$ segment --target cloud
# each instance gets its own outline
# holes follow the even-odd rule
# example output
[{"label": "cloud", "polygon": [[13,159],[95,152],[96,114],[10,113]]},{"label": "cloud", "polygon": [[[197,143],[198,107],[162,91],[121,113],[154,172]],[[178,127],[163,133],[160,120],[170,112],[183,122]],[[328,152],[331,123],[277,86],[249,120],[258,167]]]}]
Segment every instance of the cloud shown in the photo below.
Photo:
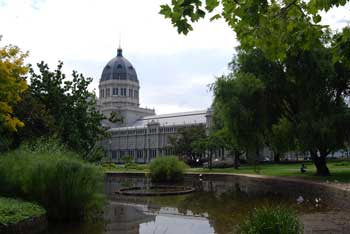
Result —
[{"label": "cloud", "polygon": [[[35,0],[0,0],[0,26],[3,37],[1,44],[14,44],[25,50],[31,51],[28,62],[33,63],[43,60],[49,63],[50,67],[55,68],[58,60],[65,61],[64,71],[69,74],[74,69],[95,79],[90,89],[97,89],[100,75],[104,66],[116,53],[119,32],[122,36],[122,45],[125,57],[131,61],[137,70],[141,86],[141,103],[146,106],[154,107],[158,113],[166,113],[172,111],[202,109],[207,107],[211,104],[212,96],[207,90],[207,84],[214,81],[214,76],[224,73],[237,45],[234,34],[224,21],[209,22],[205,20],[194,25],[194,31],[187,36],[179,35],[168,20],[158,14],[160,4],[169,3],[170,0]],[[350,18],[349,5],[345,8],[333,9],[323,17],[323,23],[332,25],[333,28],[338,29],[344,26]]]}]

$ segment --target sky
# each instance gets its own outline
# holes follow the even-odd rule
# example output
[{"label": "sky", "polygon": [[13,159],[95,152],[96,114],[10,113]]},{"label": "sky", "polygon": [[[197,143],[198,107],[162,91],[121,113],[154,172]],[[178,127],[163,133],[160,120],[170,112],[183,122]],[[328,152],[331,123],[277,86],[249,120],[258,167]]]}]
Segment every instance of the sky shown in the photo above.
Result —
[{"label": "sky", "polygon": [[[120,37],[124,57],[128,59],[136,69],[141,86],[140,95],[141,106],[155,109],[157,114],[170,113],[206,109],[211,105],[212,95],[207,86],[214,82],[216,77],[228,72],[227,65],[232,58],[238,44],[232,31],[222,20],[211,22],[206,20],[194,25],[194,31],[185,36],[179,35],[168,20],[158,14],[161,4],[170,3],[171,0],[0,0],[0,33],[3,37],[0,46],[11,44],[19,46],[23,51],[29,51],[28,63],[34,64],[43,60],[49,64],[50,68],[54,69],[59,61],[64,61],[64,72],[71,74],[72,70],[76,70],[86,76],[93,77],[93,82],[89,88],[98,94],[98,84],[103,68],[117,53]],[[350,23],[350,8],[349,3],[345,8],[335,9],[325,14],[322,23],[330,25],[334,29],[340,29]]]}]

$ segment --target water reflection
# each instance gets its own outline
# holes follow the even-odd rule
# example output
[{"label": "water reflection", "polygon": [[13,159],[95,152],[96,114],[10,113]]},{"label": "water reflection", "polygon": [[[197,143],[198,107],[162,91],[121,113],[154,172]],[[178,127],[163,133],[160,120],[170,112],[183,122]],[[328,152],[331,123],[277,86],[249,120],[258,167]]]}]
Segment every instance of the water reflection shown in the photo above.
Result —
[{"label": "water reflection", "polygon": [[[114,192],[123,187],[150,185],[150,181],[144,177],[129,178],[127,177],[113,177],[111,178],[106,178],[106,192],[109,201],[104,213],[104,223],[87,224],[66,226],[51,226],[46,234],[56,234],[60,233],[75,234],[185,234],[222,234],[233,233],[235,227],[242,221],[245,216],[255,208],[266,204],[275,205],[281,204],[295,208],[301,213],[310,213],[329,210],[328,209],[324,200],[315,202],[315,194],[311,193],[300,194],[300,191],[293,190],[286,195],[266,187],[264,184],[257,186],[245,181],[226,181],[220,180],[186,181],[185,185],[195,186],[199,191],[191,194],[174,196],[152,197],[135,197],[118,195]],[[302,194],[304,203],[298,204],[297,199]]]}]

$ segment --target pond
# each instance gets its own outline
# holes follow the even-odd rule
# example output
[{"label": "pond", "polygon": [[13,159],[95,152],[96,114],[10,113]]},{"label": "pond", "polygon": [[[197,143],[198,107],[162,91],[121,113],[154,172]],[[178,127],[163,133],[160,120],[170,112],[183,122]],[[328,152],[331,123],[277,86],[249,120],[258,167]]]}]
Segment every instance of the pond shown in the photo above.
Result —
[{"label": "pond", "polygon": [[226,234],[233,233],[238,224],[255,208],[266,205],[281,205],[295,208],[301,216],[314,217],[312,215],[338,211],[333,199],[329,199],[325,191],[305,185],[296,185],[287,183],[283,185],[246,178],[229,178],[224,177],[200,179],[195,176],[186,179],[181,185],[196,187],[196,192],[183,195],[159,196],[130,196],[120,195],[116,193],[120,188],[150,186],[151,182],[145,176],[116,175],[106,177],[105,190],[108,200],[108,204],[105,209],[103,222],[91,222],[83,224],[67,225],[50,225],[45,234],[57,234],[61,233],[70,234]]}]

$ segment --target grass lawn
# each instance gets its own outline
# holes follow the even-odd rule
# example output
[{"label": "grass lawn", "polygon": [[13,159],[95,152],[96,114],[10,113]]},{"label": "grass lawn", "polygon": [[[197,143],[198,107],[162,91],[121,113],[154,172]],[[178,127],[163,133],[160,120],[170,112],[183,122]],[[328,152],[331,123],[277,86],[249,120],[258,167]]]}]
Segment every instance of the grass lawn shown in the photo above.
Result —
[{"label": "grass lawn", "polygon": [[[300,170],[301,163],[279,164],[261,164],[257,167],[249,165],[242,165],[239,169],[229,168],[218,168],[212,169],[194,168],[190,168],[187,172],[195,172],[208,173],[212,172],[223,173],[253,174],[272,176],[291,177],[295,177],[305,179],[309,179],[319,181],[342,182],[350,183],[350,161],[329,161],[327,164],[329,168],[331,173],[331,177],[323,177],[315,176],[316,169],[313,162],[305,163],[307,172],[302,174]],[[107,164],[103,164],[102,167],[105,172],[109,171],[124,172],[148,172],[148,164],[138,164],[133,167],[125,168],[124,165]]]},{"label": "grass lawn", "polygon": [[46,213],[45,209],[38,205],[29,202],[25,202],[20,200],[9,198],[0,197],[0,225],[5,225],[17,223],[26,219],[34,217],[38,217],[43,215]]},{"label": "grass lawn", "polygon": [[101,166],[102,170],[105,172],[147,172],[149,171],[148,166],[148,164],[138,164],[134,163],[126,165],[126,166],[123,164],[103,163]]},{"label": "grass lawn", "polygon": [[327,163],[329,169],[331,173],[331,177],[325,177],[315,176],[316,169],[313,163],[305,163],[307,172],[305,173],[301,173],[300,170],[301,163],[281,164],[262,164],[258,166],[244,165],[237,169],[231,168],[215,169],[191,168],[190,171],[193,172],[215,172],[228,173],[251,174],[255,174],[271,176],[292,177],[322,181],[339,182],[350,182],[350,161],[331,161]]}]

